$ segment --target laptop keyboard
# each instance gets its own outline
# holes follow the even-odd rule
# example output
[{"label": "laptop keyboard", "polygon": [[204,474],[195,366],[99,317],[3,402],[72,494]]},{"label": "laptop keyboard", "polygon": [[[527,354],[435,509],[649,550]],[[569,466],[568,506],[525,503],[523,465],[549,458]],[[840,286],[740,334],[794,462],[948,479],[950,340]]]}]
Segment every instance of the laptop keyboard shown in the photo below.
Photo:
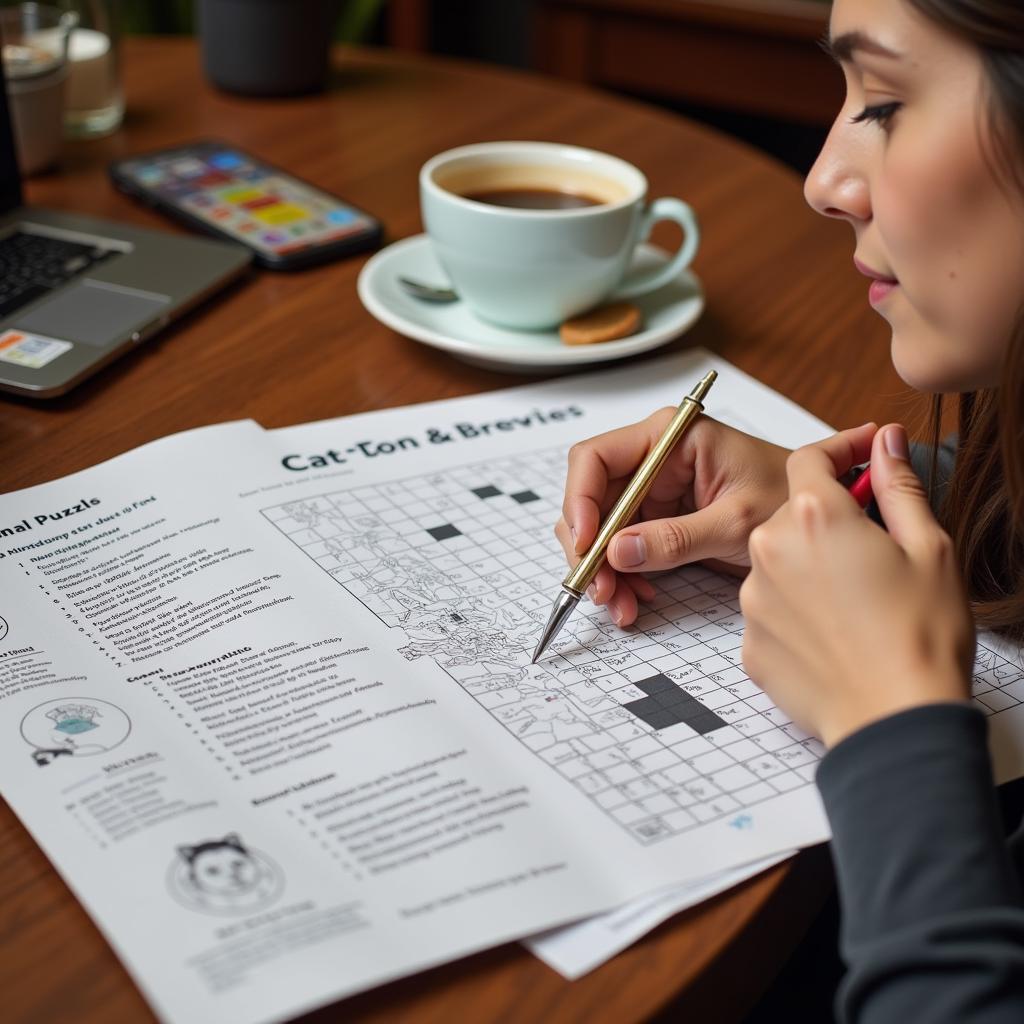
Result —
[{"label": "laptop keyboard", "polygon": [[4,317],[86,271],[116,252],[102,247],[18,231],[0,239],[0,317]]}]

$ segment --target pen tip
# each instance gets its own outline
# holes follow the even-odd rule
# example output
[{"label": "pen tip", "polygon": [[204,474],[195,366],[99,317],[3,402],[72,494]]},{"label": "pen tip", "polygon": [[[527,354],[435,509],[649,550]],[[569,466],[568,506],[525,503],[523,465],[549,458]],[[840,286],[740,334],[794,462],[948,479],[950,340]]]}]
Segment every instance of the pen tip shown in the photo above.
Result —
[{"label": "pen tip", "polygon": [[555,601],[547,623],[535,649],[531,663],[536,664],[559,633],[566,620],[580,599],[580,595],[563,587]]}]

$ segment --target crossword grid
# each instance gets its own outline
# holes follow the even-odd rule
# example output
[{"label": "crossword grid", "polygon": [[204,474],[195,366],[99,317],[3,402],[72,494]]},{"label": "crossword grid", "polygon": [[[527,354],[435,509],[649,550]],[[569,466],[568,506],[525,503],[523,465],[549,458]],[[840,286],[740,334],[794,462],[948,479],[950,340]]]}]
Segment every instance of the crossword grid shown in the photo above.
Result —
[{"label": "crossword grid", "polygon": [[[603,610],[583,602],[542,663],[532,667],[528,660],[566,566],[551,534],[561,503],[566,449],[557,448],[319,496],[263,509],[263,514],[390,628],[401,630],[407,642],[399,651],[409,660],[431,658],[522,742],[574,784],[641,843],[656,841],[723,817],[743,828],[746,808],[812,782],[823,747],[790,722],[746,676],[741,667],[742,626],[736,581],[696,566],[654,578],[656,595],[634,628],[618,629]],[[989,715],[1024,701],[1024,671],[980,646],[974,683],[975,702]]]}]

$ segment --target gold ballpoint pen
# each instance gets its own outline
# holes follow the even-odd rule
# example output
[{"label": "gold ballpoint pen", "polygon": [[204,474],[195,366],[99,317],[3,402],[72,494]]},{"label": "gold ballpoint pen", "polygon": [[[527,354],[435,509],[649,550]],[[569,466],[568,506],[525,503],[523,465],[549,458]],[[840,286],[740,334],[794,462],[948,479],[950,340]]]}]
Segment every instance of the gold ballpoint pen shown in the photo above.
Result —
[{"label": "gold ballpoint pen", "polygon": [[703,411],[703,400],[717,377],[717,372],[712,370],[696,385],[688,396],[684,398],[666,429],[639,467],[634,476],[608,515],[590,548],[562,582],[561,591],[555,601],[550,616],[532,657],[535,664],[555,638],[593,580],[605,559],[607,547],[612,537],[630,522],[648,493],[658,473],[676,444],[692,421]]}]

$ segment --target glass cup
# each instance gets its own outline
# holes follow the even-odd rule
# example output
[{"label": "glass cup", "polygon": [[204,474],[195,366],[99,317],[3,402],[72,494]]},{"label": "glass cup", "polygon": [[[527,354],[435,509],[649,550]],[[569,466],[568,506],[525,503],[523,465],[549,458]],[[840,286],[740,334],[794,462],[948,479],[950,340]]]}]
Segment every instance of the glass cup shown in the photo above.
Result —
[{"label": "glass cup", "polygon": [[66,0],[66,5],[78,16],[78,23],[71,33],[69,47],[69,66],[65,97],[64,124],[65,135],[70,138],[94,138],[112,133],[121,125],[125,108],[120,76],[120,52],[113,0]]},{"label": "glass cup", "polygon": [[2,57],[19,166],[23,174],[28,175],[51,167],[58,158],[61,144],[64,95],[67,74],[69,34],[77,22],[75,13],[36,3],[23,3],[12,7],[0,9],[0,36],[2,40]]}]

